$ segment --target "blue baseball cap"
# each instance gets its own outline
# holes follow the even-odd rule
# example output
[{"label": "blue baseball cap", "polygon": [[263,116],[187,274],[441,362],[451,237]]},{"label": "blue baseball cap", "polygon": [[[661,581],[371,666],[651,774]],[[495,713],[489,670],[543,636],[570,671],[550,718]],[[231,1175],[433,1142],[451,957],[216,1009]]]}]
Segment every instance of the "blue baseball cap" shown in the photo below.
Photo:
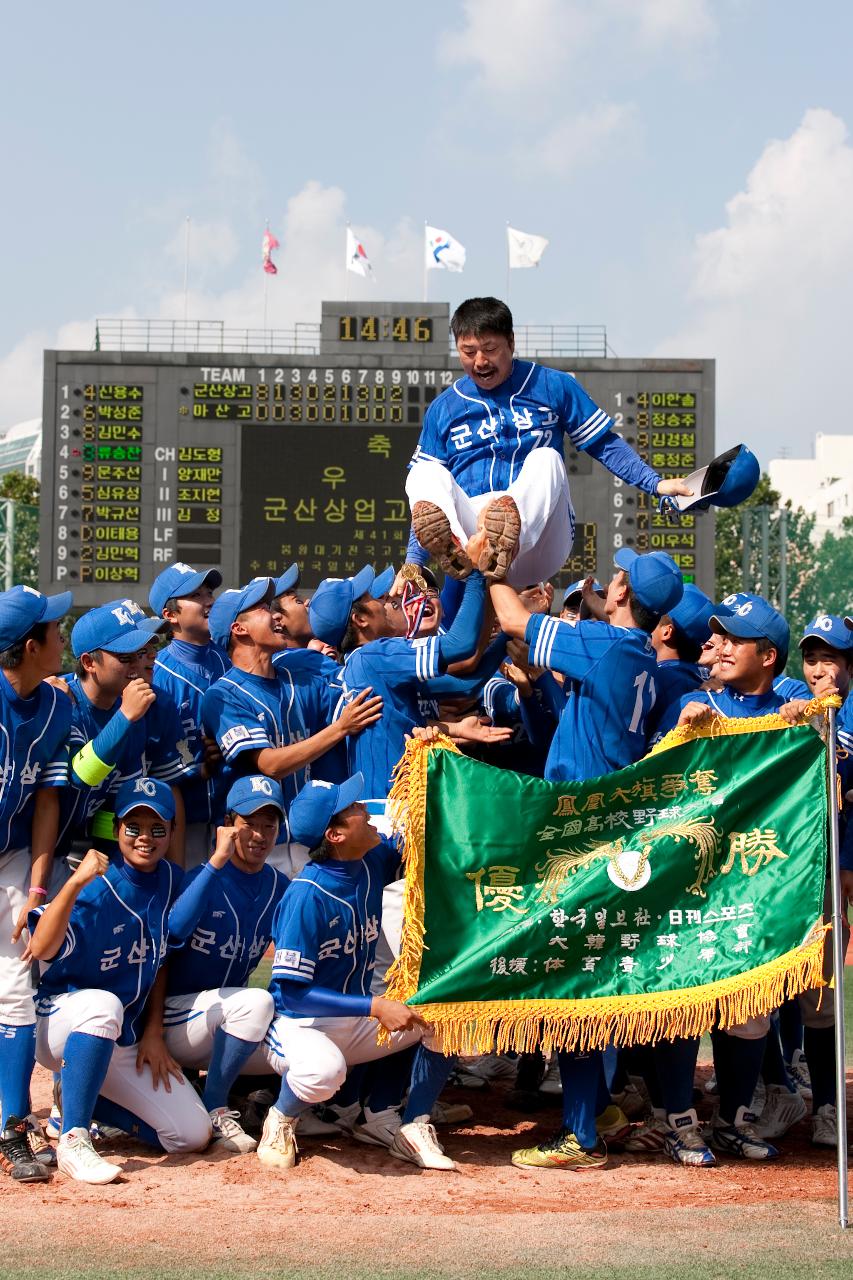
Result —
[{"label": "blue baseball cap", "polygon": [[335,648],[339,646],[345,634],[354,603],[368,592],[375,600],[387,593],[394,581],[396,570],[390,565],[377,577],[373,566],[367,565],[354,576],[349,578],[327,578],[322,581],[313,595],[309,605],[309,620],[314,636]]},{"label": "blue baseball cap", "polygon": [[287,593],[294,591],[298,588],[300,582],[301,572],[298,564],[294,562],[280,577],[275,580],[275,593],[273,598],[277,598]]},{"label": "blue baseball cap", "polygon": [[167,822],[175,818],[175,803],[172,791],[168,784],[152,777],[140,777],[125,782],[120,788],[116,796],[115,807],[116,817],[120,819],[136,807],[145,807],[150,809]]},{"label": "blue baseball cap", "polygon": [[139,603],[129,598],[107,602],[107,607],[111,608],[122,606],[132,614],[138,628],[153,634],[158,634],[167,630],[170,626],[163,617],[149,617]]},{"label": "blue baseball cap", "polygon": [[747,593],[738,593],[738,602],[730,606],[728,614],[724,615],[715,610],[710,620],[711,630],[719,634],[727,634],[746,639],[767,638],[782,655],[787,655],[790,641],[790,629],[784,617],[764,598]]},{"label": "blue baseball cap", "polygon": [[[581,595],[583,586],[586,579],[582,578],[568,585],[564,591],[563,600],[564,607],[573,595]],[[601,596],[605,596],[605,590],[597,580],[593,580],[593,590]]]},{"label": "blue baseball cap", "polygon": [[673,559],[666,553],[657,551],[638,555],[632,548],[622,547],[615,553],[614,560],[616,565],[627,573],[631,588],[639,602],[653,613],[661,615],[669,612],[682,598],[684,584],[680,569]]},{"label": "blue baseball cap", "polygon": [[155,580],[149,592],[149,604],[156,615],[161,615],[166,602],[170,599],[190,595],[204,585],[214,589],[222,584],[222,575],[218,569],[197,570],[182,562],[175,562],[162,571]]},{"label": "blue baseball cap", "polygon": [[711,463],[686,476],[685,482],[692,490],[692,497],[675,495],[673,500],[680,511],[707,510],[710,505],[726,508],[735,506],[746,500],[754,492],[760,477],[760,468],[757,458],[743,443],[717,456]]},{"label": "blue baseball cap", "polygon": [[150,630],[143,630],[139,625],[139,618],[127,606],[127,602],[120,601],[92,609],[79,618],[72,629],[70,640],[72,651],[78,659],[84,654],[100,650],[115,654],[126,654],[137,653],[149,643],[151,638]]},{"label": "blue baseball cap", "polygon": [[274,598],[275,584],[271,577],[254,577],[249,583],[240,588],[228,590],[220,594],[211,608],[208,621],[212,640],[222,648],[227,649],[231,628],[240,613],[252,608],[263,601],[269,602]]},{"label": "blue baseball cap", "polygon": [[836,615],[818,614],[805,628],[799,644],[801,650],[809,639],[816,639],[829,647],[844,652],[853,649],[853,635],[847,624],[848,620]]},{"label": "blue baseball cap", "polygon": [[281,784],[276,780],[263,775],[248,775],[239,778],[234,782],[227,794],[225,806],[227,812],[235,812],[244,816],[249,815],[266,806],[275,806],[284,817],[285,807]]},{"label": "blue baseball cap", "polygon": [[38,623],[57,621],[67,613],[73,604],[72,592],[65,592],[52,596],[48,596],[29,586],[17,585],[0,594],[0,651],[7,649],[23,638]]},{"label": "blue baseball cap", "polygon": [[700,646],[707,641],[711,633],[710,620],[712,616],[728,617],[731,609],[724,605],[715,605],[706,594],[693,584],[687,582],[684,586],[682,598],[677,605],[670,609],[668,615],[675,629],[689,641]]},{"label": "blue baseball cap", "polygon": [[333,817],[361,798],[364,786],[364,776],[359,772],[339,784],[314,780],[307,782],[290,806],[289,821],[292,839],[310,849],[316,848],[320,843]]}]

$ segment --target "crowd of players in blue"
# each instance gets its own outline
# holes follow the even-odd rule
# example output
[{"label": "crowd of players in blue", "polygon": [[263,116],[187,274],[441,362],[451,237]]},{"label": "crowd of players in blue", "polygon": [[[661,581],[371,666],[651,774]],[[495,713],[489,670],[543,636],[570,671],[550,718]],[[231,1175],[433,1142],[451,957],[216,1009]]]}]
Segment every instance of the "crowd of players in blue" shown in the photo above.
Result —
[{"label": "crowd of players in blue", "polygon": [[[511,1103],[530,1113],[561,1093],[563,1121],[553,1136],[513,1153],[514,1165],[579,1170],[603,1165],[612,1149],[709,1168],[720,1154],[754,1161],[776,1158],[778,1140],[811,1109],[812,1141],[820,1147],[837,1144],[833,1003],[810,991],[774,1014],[712,1035],[717,1106],[709,1126],[699,1122],[694,1093],[698,1039],[607,1052],[453,1059],[417,1012],[385,996],[385,971],[399,950],[403,869],[385,811],[392,773],[409,737],[443,733],[485,762],[558,781],[597,778],[639,760],[670,728],[711,717],[799,716],[813,696],[840,694],[840,743],[853,748],[853,620],[819,614],[800,638],[803,681],[786,677],[791,637],[785,619],[763,598],[742,592],[716,603],[688,584],[669,555],[621,550],[605,587],[589,578],[567,588],[557,611],[550,581],[510,585],[513,558],[504,509],[465,545],[444,536],[452,571],[443,588],[415,553],[402,571],[366,566],[351,579],[326,578],[305,602],[298,567],[224,591],[219,571],[173,563],[153,581],[148,614],[133,600],[117,600],[84,613],[69,631],[75,670],[63,673],[63,621],[74,601],[20,586],[0,594],[0,1165],[17,1183],[45,1182],[53,1170],[86,1183],[109,1183],[122,1168],[102,1155],[101,1141],[127,1134],[169,1153],[218,1149],[285,1171],[298,1160],[298,1141],[343,1134],[424,1169],[453,1170],[435,1126],[464,1122],[471,1108],[440,1097],[450,1078],[473,1087],[512,1076]],[[54,1075],[54,1105],[46,1125],[34,1114],[30,1090],[35,1061]],[[853,898],[853,824],[842,840],[842,889]],[[270,947],[274,956],[268,990],[249,982]]]}]

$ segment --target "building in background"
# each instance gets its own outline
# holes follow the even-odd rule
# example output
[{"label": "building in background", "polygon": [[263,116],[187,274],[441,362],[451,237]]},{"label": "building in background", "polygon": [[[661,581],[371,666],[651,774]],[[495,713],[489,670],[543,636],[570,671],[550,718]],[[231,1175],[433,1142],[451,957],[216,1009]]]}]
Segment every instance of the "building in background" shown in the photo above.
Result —
[{"label": "building in background", "polygon": [[780,493],[783,502],[790,501],[794,508],[801,507],[808,513],[815,515],[814,542],[819,543],[827,532],[840,533],[843,518],[853,515],[853,435],[835,435],[816,433],[814,445],[814,458],[778,458],[771,461],[768,468],[771,485]]},{"label": "building in background", "polygon": [[17,424],[0,436],[0,476],[16,471],[40,479],[41,473],[42,441],[42,422],[40,417]]}]

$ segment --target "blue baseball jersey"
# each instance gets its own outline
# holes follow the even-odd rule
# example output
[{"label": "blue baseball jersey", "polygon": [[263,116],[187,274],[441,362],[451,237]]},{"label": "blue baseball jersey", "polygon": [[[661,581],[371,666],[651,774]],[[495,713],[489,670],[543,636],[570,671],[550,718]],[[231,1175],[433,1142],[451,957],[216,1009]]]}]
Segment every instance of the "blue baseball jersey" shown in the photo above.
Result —
[{"label": "blue baseball jersey", "polygon": [[0,671],[0,843],[0,855],[10,850],[30,846],[35,791],[41,788],[53,787],[66,788],[69,780],[69,762],[68,739],[71,720],[71,705],[65,694],[48,684],[42,682],[28,698],[19,697],[4,673]]},{"label": "blue baseball jersey", "polygon": [[[332,723],[343,694],[340,664],[318,651],[306,649],[287,649],[273,656],[273,667],[287,670],[299,692],[309,733],[313,735]],[[346,741],[341,741],[312,763],[310,775],[313,779],[338,783],[345,780],[348,774]]]},{"label": "blue baseball jersey", "polygon": [[274,926],[275,949],[270,987],[278,1013],[290,1015],[277,979],[301,982],[347,994],[369,996],[382,911],[382,889],[401,876],[401,860],[397,847],[385,839],[357,862],[329,861],[322,863],[309,862],[290,886],[277,911]]},{"label": "blue baseball jersey", "polygon": [[659,662],[657,677],[657,703],[648,718],[647,731],[650,743],[658,741],[677,724],[684,696],[700,688],[706,678],[705,669],[693,663],[676,659]]},{"label": "blue baseball jersey", "polygon": [[803,681],[781,674],[774,679],[773,688],[786,702],[800,699],[811,700],[812,695],[807,686]]},{"label": "blue baseball jersey", "polygon": [[853,756],[853,699],[848,695],[837,714],[837,734],[839,740],[850,755]]},{"label": "blue baseball jersey", "polygon": [[439,638],[435,636],[412,642],[396,637],[373,640],[346,656],[342,677],[344,696],[347,700],[368,687],[383,699],[383,714],[377,723],[348,738],[349,772],[362,772],[365,780],[364,798],[385,799],[388,794],[392,772],[404,751],[405,736],[413,727],[425,724],[419,705],[419,693],[429,680],[440,675]]},{"label": "blue baseball jersey", "polygon": [[220,823],[224,813],[224,790],[221,770],[208,779],[201,776],[201,767],[204,757],[202,702],[207,689],[231,668],[230,659],[212,642],[202,647],[181,641],[174,640],[157,655],[152,683],[155,689],[162,692],[176,706],[182,725],[181,736],[186,745],[185,758],[187,762],[180,784],[185,804],[187,823]]},{"label": "blue baseball jersey", "polygon": [[[310,737],[304,714],[301,695],[287,669],[278,666],[273,677],[257,676],[234,667],[204,694],[202,712],[205,729],[217,742],[224,756],[227,787],[250,767],[250,761],[240,761],[246,753],[271,748],[280,748]],[[310,775],[307,767],[280,779],[286,807],[291,803]],[[285,818],[278,843],[289,841],[289,825]]]},{"label": "blue baseball jersey", "polygon": [[683,696],[680,703],[680,710],[691,701],[706,703],[719,715],[737,719],[757,717],[772,714],[788,700],[772,689],[762,694],[743,694],[729,688],[725,688],[719,691],[699,691]]},{"label": "blue baseball jersey", "polygon": [[[125,1013],[118,1045],[134,1045],[143,1027],[142,1012],[167,948],[167,928],[169,912],[180,890],[183,872],[173,864],[162,860],[153,872],[142,872],[115,858],[105,873],[84,887],[73,906],[63,942],[55,958],[44,963],[37,995],[37,1014],[50,1017],[53,1007],[52,997],[63,993],[91,989],[113,992],[121,1002]],[[33,931],[43,907],[30,913],[30,927]]]},{"label": "blue baseball jersey", "polygon": [[536,448],[550,447],[563,456],[565,436],[577,450],[584,450],[613,427],[610,417],[593,401],[573,375],[516,358],[509,379],[492,391],[481,390],[471,378],[463,375],[429,405],[412,463],[435,460],[448,468],[461,488],[470,496],[504,490],[518,477],[526,457]]},{"label": "blue baseball jersey", "polygon": [[529,619],[524,637],[530,648],[530,664],[563,673],[575,682],[574,692],[567,698],[547,757],[545,779],[582,781],[623,768],[645,755],[647,741],[646,720],[657,699],[657,663],[649,634],[637,628],[623,628],[592,620],[570,622],[535,614]]},{"label": "blue baseball jersey", "polygon": [[[245,986],[272,941],[274,914],[290,882],[283,873],[268,865],[256,873],[246,873],[229,862],[218,872],[207,863],[187,874],[182,899],[193,892],[194,886],[201,889],[200,912],[189,936],[178,942],[170,925],[170,950],[167,995],[183,995],[204,990]],[[166,1025],[172,1025],[167,1014]]]}]

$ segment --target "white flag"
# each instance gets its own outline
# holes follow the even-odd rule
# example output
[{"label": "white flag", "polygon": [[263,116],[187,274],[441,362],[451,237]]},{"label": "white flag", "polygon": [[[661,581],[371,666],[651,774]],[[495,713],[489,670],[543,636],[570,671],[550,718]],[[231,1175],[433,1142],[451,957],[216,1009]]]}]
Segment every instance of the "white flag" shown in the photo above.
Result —
[{"label": "white flag", "polygon": [[346,264],[347,270],[364,277],[373,277],[373,269],[363,246],[354,234],[348,225],[346,229],[347,237],[347,246],[346,251],[347,259]]},{"label": "white flag", "polygon": [[445,269],[455,272],[462,272],[466,258],[466,251],[463,245],[446,231],[427,225],[425,229],[425,256],[427,269]]},{"label": "white flag", "polygon": [[537,266],[549,242],[547,238],[541,236],[523,232],[507,225],[509,261],[509,268],[528,268]]}]

